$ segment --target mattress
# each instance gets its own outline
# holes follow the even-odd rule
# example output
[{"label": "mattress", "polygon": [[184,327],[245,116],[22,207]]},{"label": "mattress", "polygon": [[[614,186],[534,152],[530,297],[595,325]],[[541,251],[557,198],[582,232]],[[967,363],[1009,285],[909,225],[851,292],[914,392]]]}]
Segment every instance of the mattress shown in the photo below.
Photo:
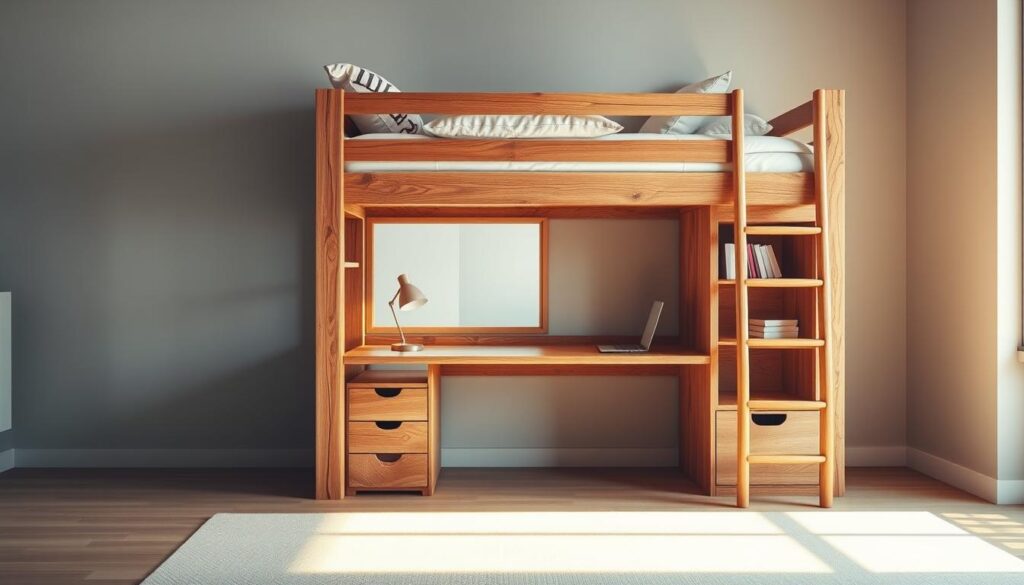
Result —
[{"label": "mattress", "polygon": [[[731,170],[732,165],[728,163],[684,162],[545,162],[499,161],[354,161],[345,163],[345,171],[352,173],[421,172],[667,172],[722,172]],[[813,151],[809,145],[788,138],[767,136],[749,136],[744,138],[746,172],[813,172]],[[641,141],[651,140],[678,141],[720,140],[729,136],[698,135],[625,134],[617,134],[585,140]],[[453,140],[419,135],[396,134],[365,134],[351,140],[395,139],[400,140]]]}]

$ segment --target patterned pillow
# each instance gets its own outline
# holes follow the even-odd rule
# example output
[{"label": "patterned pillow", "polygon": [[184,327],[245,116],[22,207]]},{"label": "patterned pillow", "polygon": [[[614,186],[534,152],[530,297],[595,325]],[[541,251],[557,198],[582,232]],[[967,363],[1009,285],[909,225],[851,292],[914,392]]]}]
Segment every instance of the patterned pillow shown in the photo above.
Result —
[{"label": "patterned pillow", "polygon": [[[334,88],[359,93],[378,93],[399,92],[400,90],[383,77],[367,69],[345,63],[339,63],[324,66]],[[349,116],[361,133],[395,133],[420,134],[423,126],[423,119],[417,114],[366,114]]]}]

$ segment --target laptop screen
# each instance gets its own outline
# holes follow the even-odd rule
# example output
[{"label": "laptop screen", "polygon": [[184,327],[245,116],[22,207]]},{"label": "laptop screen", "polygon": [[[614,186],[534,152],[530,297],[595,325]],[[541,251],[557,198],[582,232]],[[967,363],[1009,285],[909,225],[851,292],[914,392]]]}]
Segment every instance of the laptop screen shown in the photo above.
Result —
[{"label": "laptop screen", "polygon": [[664,304],[662,301],[654,301],[651,308],[647,322],[642,334],[640,345],[646,350],[650,348],[655,332]]}]

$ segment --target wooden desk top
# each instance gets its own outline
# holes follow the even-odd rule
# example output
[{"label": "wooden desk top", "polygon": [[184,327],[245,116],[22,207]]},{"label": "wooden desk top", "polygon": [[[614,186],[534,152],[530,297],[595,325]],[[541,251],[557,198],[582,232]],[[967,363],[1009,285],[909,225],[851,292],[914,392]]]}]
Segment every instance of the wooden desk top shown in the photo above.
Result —
[{"label": "wooden desk top", "polygon": [[710,357],[680,347],[662,346],[645,353],[623,353],[601,354],[594,345],[581,345],[463,346],[428,345],[422,351],[403,353],[391,351],[388,345],[364,345],[344,353],[344,363],[349,365],[401,364],[516,365],[696,365],[710,364]]}]

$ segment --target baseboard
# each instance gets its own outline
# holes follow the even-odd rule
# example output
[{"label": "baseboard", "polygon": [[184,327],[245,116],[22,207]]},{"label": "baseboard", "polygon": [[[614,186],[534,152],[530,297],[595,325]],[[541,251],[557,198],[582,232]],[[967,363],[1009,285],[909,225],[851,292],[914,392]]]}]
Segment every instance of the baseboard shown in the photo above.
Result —
[{"label": "baseboard", "polygon": [[903,446],[868,446],[856,447],[846,446],[845,461],[847,467],[905,467],[907,463],[907,448]]},{"label": "baseboard", "polygon": [[446,467],[673,467],[678,465],[678,454],[675,448],[609,448],[605,449],[573,448],[497,449],[448,448],[442,450],[442,465]]},{"label": "baseboard", "polygon": [[914,448],[908,448],[908,466],[920,472],[996,504],[1024,504],[1024,480],[1000,480],[934,455]]},{"label": "baseboard", "polygon": [[220,467],[235,468],[312,467],[314,462],[313,450],[299,449],[27,449],[17,448],[14,460],[15,467],[40,468],[45,467],[68,468],[155,468],[178,467],[185,468]]},{"label": "baseboard", "polygon": [[15,449],[9,449],[4,451],[0,452],[0,474],[15,467]]}]

